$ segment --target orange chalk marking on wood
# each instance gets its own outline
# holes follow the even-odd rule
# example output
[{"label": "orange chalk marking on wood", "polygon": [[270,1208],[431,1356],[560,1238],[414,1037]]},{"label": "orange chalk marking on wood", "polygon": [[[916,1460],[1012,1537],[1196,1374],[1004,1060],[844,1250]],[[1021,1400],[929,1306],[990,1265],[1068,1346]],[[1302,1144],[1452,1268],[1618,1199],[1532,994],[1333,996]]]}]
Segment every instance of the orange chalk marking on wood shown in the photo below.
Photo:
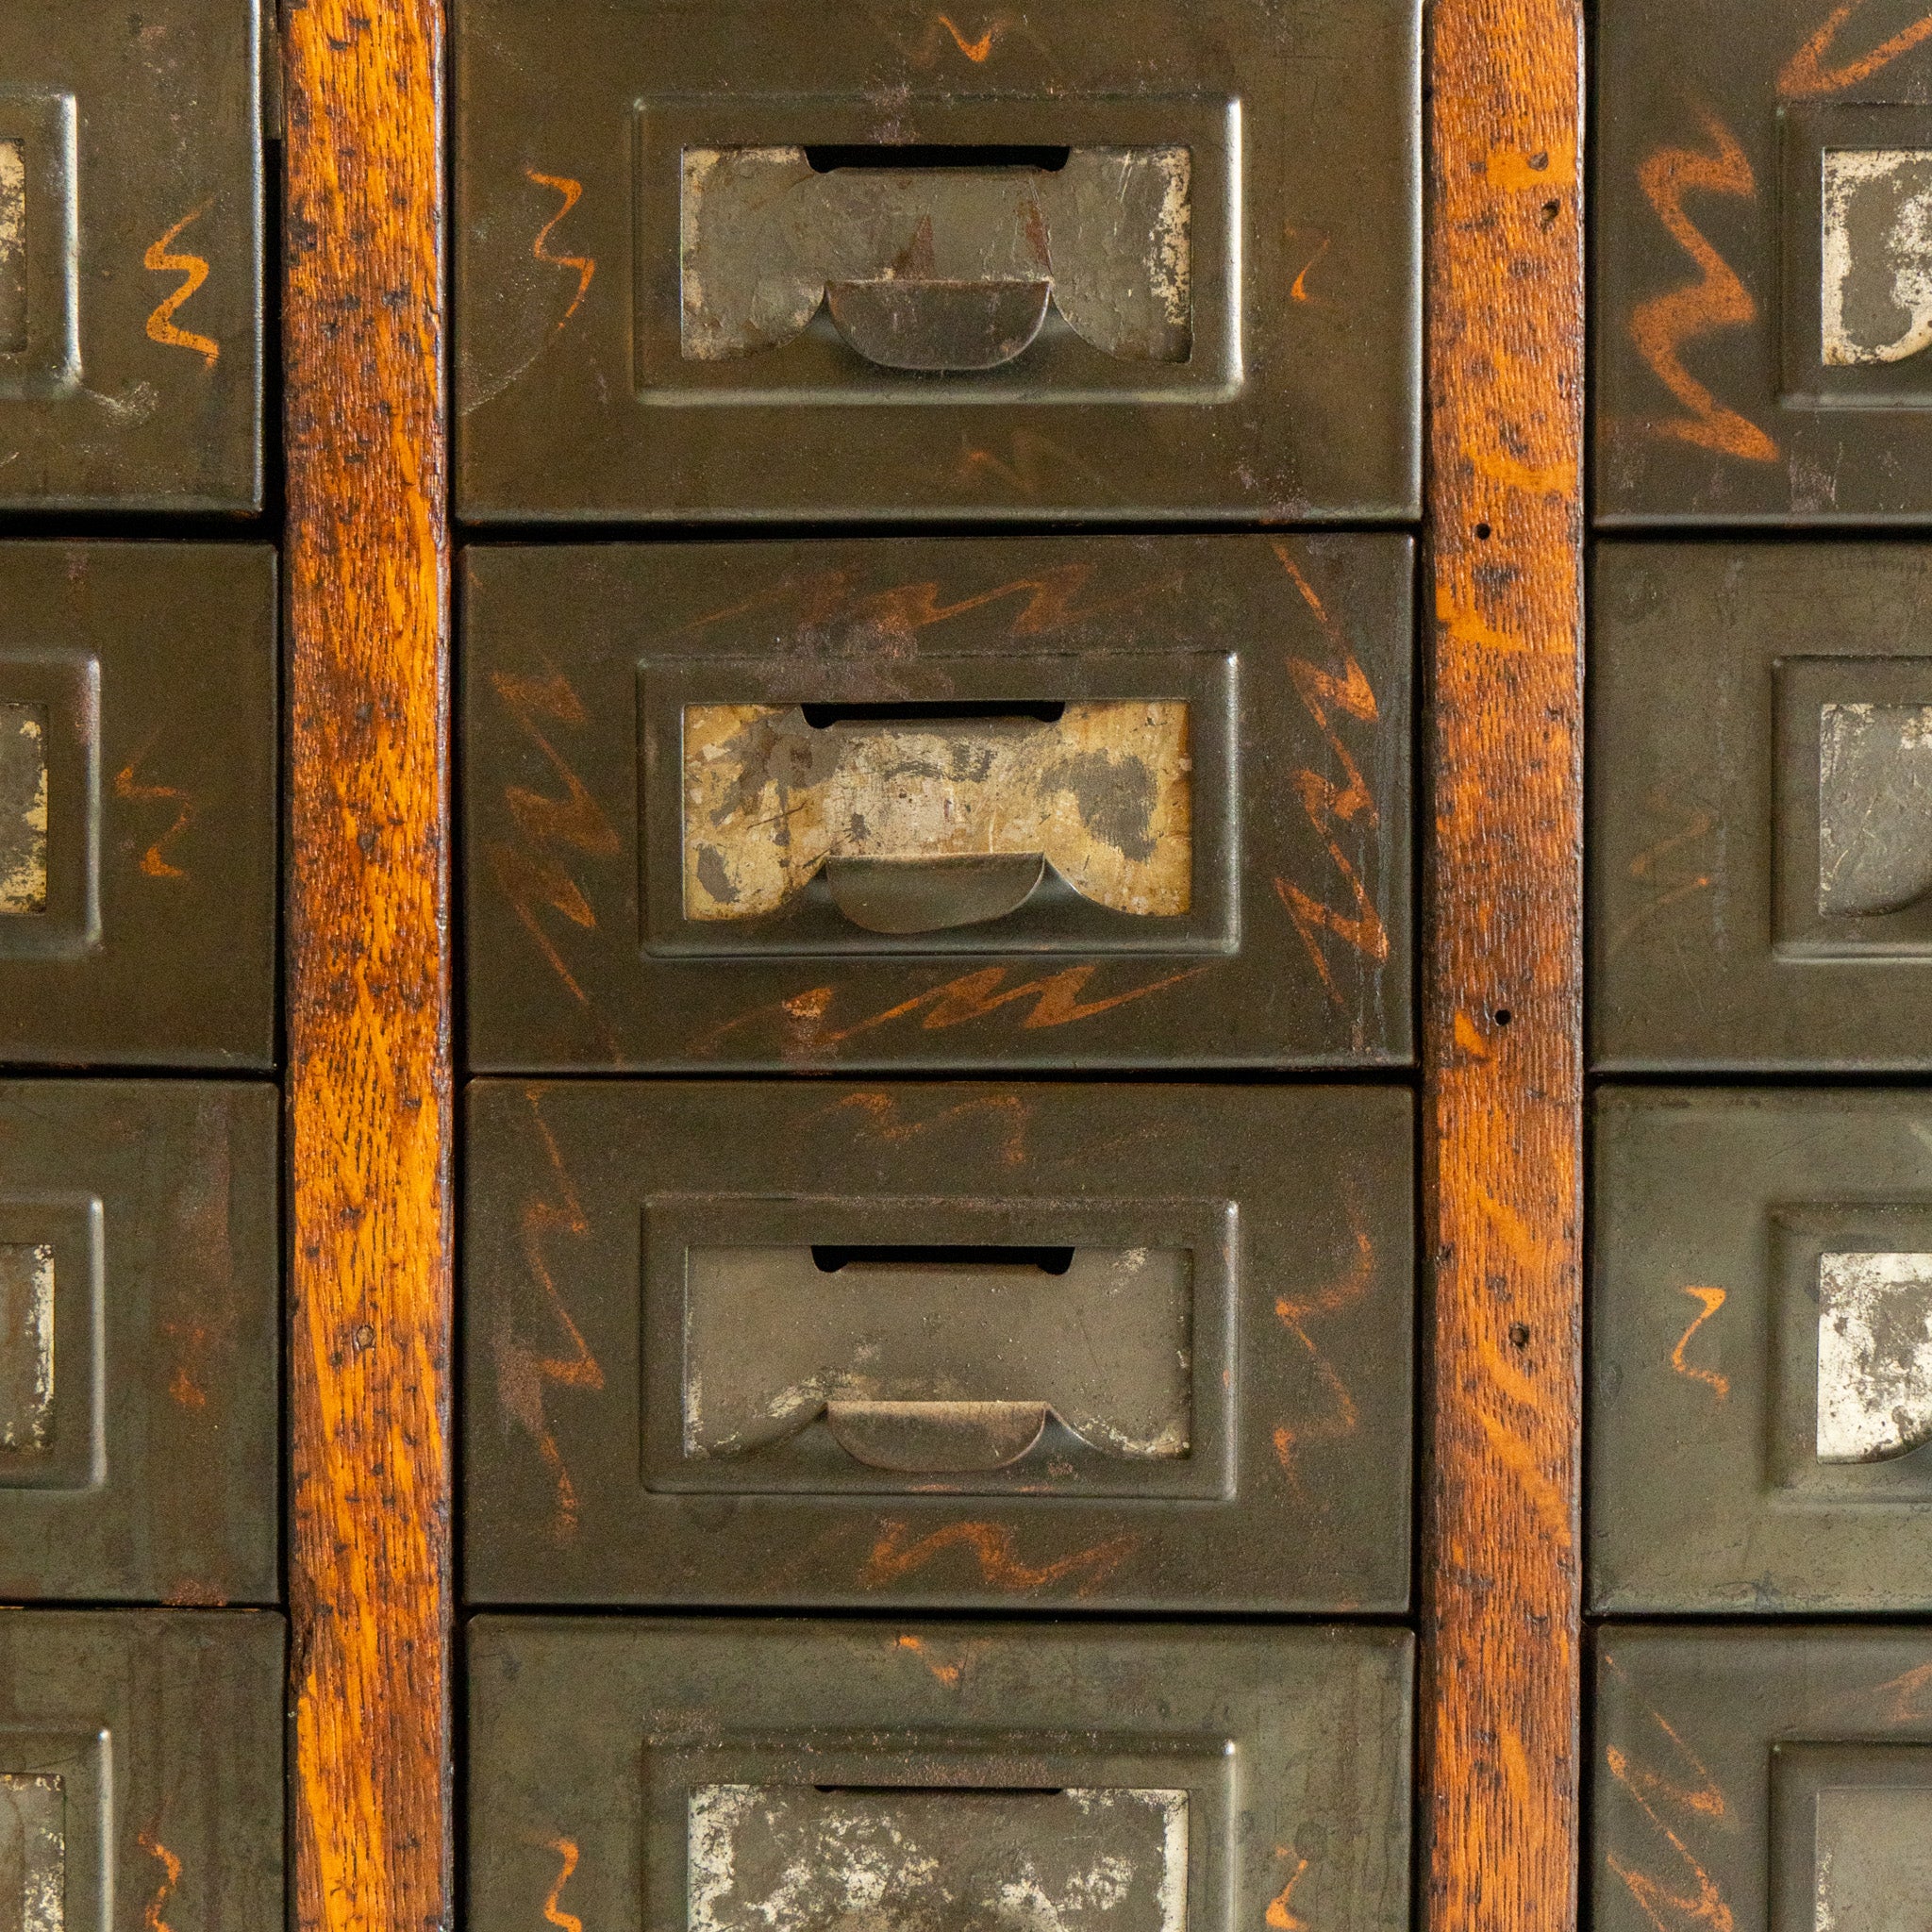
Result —
[{"label": "orange chalk marking on wood", "polygon": [[1701,1304],[1701,1310],[1690,1324],[1672,1351],[1670,1363],[1679,1375],[1704,1383],[1712,1389],[1718,1401],[1727,1400],[1731,1386],[1728,1377],[1716,1371],[1686,1361],[1686,1351],[1692,1339],[1725,1305],[1728,1291],[1720,1287],[1685,1286],[1680,1292]]},{"label": "orange chalk marking on wood", "polygon": [[219,342],[207,336],[177,327],[171,319],[203,286],[211,272],[206,258],[189,252],[171,252],[177,238],[213,206],[212,199],[181,219],[143,253],[143,266],[152,273],[178,273],[187,278],[151,312],[145,325],[147,337],[160,345],[184,348],[201,356],[210,371],[217,365],[221,354]]},{"label": "orange chalk marking on wood", "polygon": [[1870,0],[1843,0],[1790,60],[1779,76],[1778,91],[1786,99],[1814,99],[1837,93],[1869,79],[1906,54],[1932,39],[1932,12],[1929,12],[1866,54],[1829,67],[1825,64],[1842,29],[1865,9]]},{"label": "orange chalk marking on wood", "polygon": [[1757,318],[1757,304],[1742,281],[1684,211],[1685,198],[1693,192],[1742,199],[1755,199],[1758,188],[1747,155],[1724,123],[1707,109],[1699,111],[1709,148],[1665,146],[1654,151],[1639,168],[1639,184],[1661,224],[1699,268],[1699,280],[1642,302],[1631,314],[1627,330],[1642,359],[1689,414],[1650,424],[1650,432],[1743,460],[1767,463],[1778,460],[1778,446],[1763,429],[1725,404],[1684,367],[1682,351],[1707,335],[1750,325]]}]

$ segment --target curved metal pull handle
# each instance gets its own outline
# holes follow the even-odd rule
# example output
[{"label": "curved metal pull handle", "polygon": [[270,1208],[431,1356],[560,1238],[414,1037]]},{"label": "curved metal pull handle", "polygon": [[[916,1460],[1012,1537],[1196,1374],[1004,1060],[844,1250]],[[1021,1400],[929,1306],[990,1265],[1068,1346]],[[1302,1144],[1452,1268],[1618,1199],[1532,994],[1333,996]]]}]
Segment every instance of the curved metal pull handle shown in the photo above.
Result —
[{"label": "curved metal pull handle", "polygon": [[1104,354],[1126,360],[1186,362],[1191,355],[1191,153],[1185,148],[1072,148],[1063,167],[841,167],[819,173],[803,147],[687,150],[683,158],[681,236],[682,351],[689,359],[720,360],[776,347],[801,335],[824,305],[843,341],[874,365],[906,372],[968,374],[994,369],[1021,358],[1040,336],[1053,307],[1074,335]]}]

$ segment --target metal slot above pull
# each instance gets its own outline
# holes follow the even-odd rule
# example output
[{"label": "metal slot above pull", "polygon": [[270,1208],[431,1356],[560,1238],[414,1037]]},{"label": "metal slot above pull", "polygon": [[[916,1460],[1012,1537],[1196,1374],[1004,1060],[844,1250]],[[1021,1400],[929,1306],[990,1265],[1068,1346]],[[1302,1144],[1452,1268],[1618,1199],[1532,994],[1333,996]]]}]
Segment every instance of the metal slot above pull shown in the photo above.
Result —
[{"label": "metal slot above pull", "polygon": [[1191,155],[1186,147],[1033,149],[877,148],[867,152],[775,146],[686,149],[682,165],[682,352],[687,358],[715,361],[776,347],[805,332],[823,306],[846,344],[875,366],[924,374],[971,374],[998,368],[1024,355],[1054,310],[1089,345],[1121,360],[1187,362],[1191,350]]},{"label": "metal slot above pull", "polygon": [[1043,1251],[963,1248],[840,1250],[837,1266],[824,1266],[825,1249],[777,1247],[692,1248],[687,1255],[684,1448],[688,1457],[746,1456],[820,1424],[853,1462],[903,1474],[962,1474],[1008,1468],[1037,1450],[1052,1425],[1108,1457],[1159,1460],[1191,1453],[1191,1265],[1186,1251],[1144,1248]]},{"label": "metal slot above pull", "polygon": [[912,935],[993,922],[1058,892],[1138,917],[1178,917],[1191,907],[1192,805],[1188,704],[1159,700],[1010,706],[690,706],[684,710],[684,911],[693,921],[735,921],[772,915],[799,894],[817,889],[850,924],[884,935]]},{"label": "metal slot above pull", "polygon": [[1185,1790],[1089,1787],[1043,1790],[958,1788],[829,1788],[801,1784],[715,1783],[690,1788],[688,1797],[689,1923],[693,1932],[845,1932],[861,1924],[881,1932],[980,1932],[988,1926],[1037,1932],[1103,1922],[1119,1932],[1186,1932],[1190,1795]]}]

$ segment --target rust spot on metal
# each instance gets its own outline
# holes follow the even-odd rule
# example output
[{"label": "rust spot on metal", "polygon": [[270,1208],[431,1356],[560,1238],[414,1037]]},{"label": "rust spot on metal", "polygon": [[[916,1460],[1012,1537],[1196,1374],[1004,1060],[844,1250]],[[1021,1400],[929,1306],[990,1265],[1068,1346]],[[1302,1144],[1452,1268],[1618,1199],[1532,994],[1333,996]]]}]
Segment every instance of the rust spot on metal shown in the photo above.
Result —
[{"label": "rust spot on metal", "polygon": [[1629,336],[1644,361],[1689,414],[1646,424],[1649,432],[1744,460],[1768,463],[1778,460],[1778,446],[1764,430],[1718,398],[1684,367],[1682,351],[1707,334],[1748,325],[1757,318],[1757,304],[1740,278],[1684,211],[1685,198],[1693,192],[1754,200],[1758,190],[1749,158],[1730,129],[1713,111],[1699,110],[1709,148],[1664,146],[1654,151],[1639,168],[1639,184],[1659,221],[1700,270],[1699,280],[1639,304],[1628,320]]},{"label": "rust spot on metal", "polygon": [[1701,1310],[1690,1322],[1673,1349],[1671,1357],[1672,1367],[1677,1374],[1709,1385],[1719,1402],[1725,1401],[1731,1389],[1728,1377],[1716,1371],[1690,1363],[1685,1358],[1688,1346],[1700,1330],[1722,1309],[1727,1299],[1727,1291],[1721,1287],[1687,1286],[1680,1291],[1701,1304]]},{"label": "rust spot on metal", "polygon": [[210,272],[208,259],[187,251],[172,252],[176,240],[213,206],[212,198],[171,226],[143,255],[143,265],[149,272],[180,274],[186,279],[151,312],[144,328],[148,338],[160,345],[183,348],[199,355],[209,371],[220,361],[220,344],[212,338],[178,327],[171,318],[202,288]]},{"label": "rust spot on metal", "polygon": [[858,1580],[863,1588],[875,1589],[895,1583],[951,1551],[963,1551],[973,1558],[983,1582],[1005,1591],[1030,1591],[1077,1577],[1076,1594],[1085,1596],[1100,1586],[1144,1541],[1139,1534],[1122,1535],[1066,1556],[1033,1564],[1021,1557],[1015,1532],[1006,1524],[978,1521],[955,1523],[914,1540],[906,1522],[885,1520]]}]

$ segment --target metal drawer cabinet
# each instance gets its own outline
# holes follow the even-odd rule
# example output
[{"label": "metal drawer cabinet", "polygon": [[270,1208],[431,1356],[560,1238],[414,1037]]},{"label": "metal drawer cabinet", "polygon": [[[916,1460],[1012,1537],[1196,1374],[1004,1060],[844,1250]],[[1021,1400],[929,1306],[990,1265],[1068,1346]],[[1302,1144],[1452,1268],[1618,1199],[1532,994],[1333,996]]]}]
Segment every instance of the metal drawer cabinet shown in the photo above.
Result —
[{"label": "metal drawer cabinet", "polygon": [[264,225],[258,0],[145,0],[137,8],[111,8],[81,0],[9,0],[0,14],[0,508],[250,511],[260,508]]},{"label": "metal drawer cabinet", "polygon": [[859,1918],[886,1924],[1103,1924],[1125,1932],[1307,1923],[1343,1932],[1395,1932],[1407,1926],[1411,1639],[1401,1631],[958,1624],[607,1621],[488,1616],[470,1625],[470,1926],[509,1932],[545,1918],[625,1932],[684,1924],[698,1932],[830,1932]]},{"label": "metal drawer cabinet", "polygon": [[1591,1321],[1591,1596],[1605,1611],[1917,1611],[1932,1603],[1932,1095],[1923,1091],[1650,1090],[1607,1093],[1598,1101]]},{"label": "metal drawer cabinet", "polygon": [[1604,1070],[1926,1071],[1932,1062],[1932,548],[1910,544],[1728,543],[1691,546],[1636,542],[1603,545],[1596,559],[1591,796],[1593,1059]]},{"label": "metal drawer cabinet", "polygon": [[1818,0],[1697,0],[1664,8],[1641,0],[1603,0],[1598,12],[1594,294],[1599,515],[1611,523],[1859,524],[1932,519],[1932,49],[1921,9]]},{"label": "metal drawer cabinet", "polygon": [[1411,543],[1401,537],[1255,537],[472,548],[465,560],[464,720],[472,1063],[483,1071],[1402,1065],[1410,1056]]},{"label": "metal drawer cabinet", "polygon": [[23,1932],[118,1932],[131,1924],[170,1925],[181,1932],[261,1932],[283,1922],[283,1619],[261,1611],[64,1612],[0,1610],[0,1924]]},{"label": "metal drawer cabinet", "polygon": [[1603,1932],[1655,1932],[1659,1924],[1692,1923],[1741,1932],[1902,1932],[1922,1923],[1932,1890],[1932,1629],[1784,1627],[1779,1629],[1609,1630],[1598,1635],[1593,1827],[1595,1925]]},{"label": "metal drawer cabinet", "polygon": [[1408,1597],[1412,1298],[1411,1098],[1399,1089],[907,1084],[873,1088],[804,1082],[479,1084],[470,1089],[464,1393],[467,1576],[472,1601],[506,1604],[675,1604],[1401,1611]]},{"label": "metal drawer cabinet", "polygon": [[455,8],[458,501],[470,519],[1265,518],[1280,522],[1414,518],[1419,495],[1420,0],[1041,0],[971,26],[906,0],[864,9],[787,0],[694,9],[677,0],[463,0]]},{"label": "metal drawer cabinet", "polygon": [[280,1249],[277,1229],[277,1093],[267,1085],[39,1081],[0,1083],[0,1598],[275,1603],[279,1597]]},{"label": "metal drawer cabinet", "polygon": [[266,545],[27,543],[0,546],[0,1062],[266,1070],[273,1066],[279,806],[275,555]]}]

